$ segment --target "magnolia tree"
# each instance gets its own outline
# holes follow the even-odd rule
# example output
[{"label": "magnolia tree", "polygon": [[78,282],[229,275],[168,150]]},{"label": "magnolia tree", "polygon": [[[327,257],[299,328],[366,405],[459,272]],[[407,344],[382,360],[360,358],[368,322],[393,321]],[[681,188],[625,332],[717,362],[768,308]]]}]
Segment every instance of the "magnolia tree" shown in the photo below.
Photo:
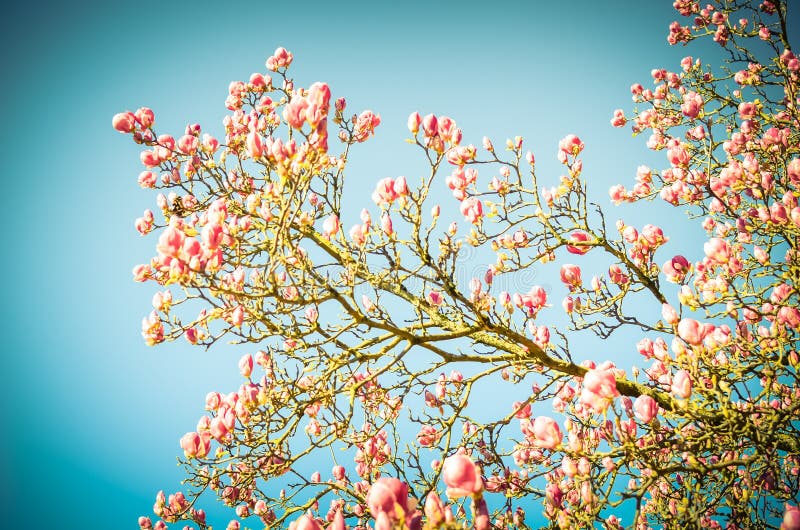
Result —
[{"label": "magnolia tree", "polygon": [[[343,193],[347,162],[375,132],[381,118],[369,110],[351,116],[323,82],[303,88],[289,76],[292,54],[281,47],[266,62],[267,71],[230,84],[224,138],[214,138],[193,123],[178,138],[156,131],[151,109],[116,114],[112,126],[144,147],[139,185],[157,190],[158,216],[148,209],[135,225],[142,234],[157,233],[156,256],[134,269],[135,280],[159,285],[141,331],[148,345],[179,339],[207,348],[223,338],[253,346],[238,362],[242,386],[208,393],[197,428],[180,439],[186,476],[182,492],[156,495],[155,520],[141,516],[140,528],[166,528],[169,522],[210,529],[202,504],[215,498],[236,511],[227,528],[290,526],[297,530],[346,529],[526,528],[536,510],[554,527],[653,527],[800,528],[800,386],[798,379],[800,194],[799,61],[787,40],[787,3],[727,1],[704,6],[689,0],[673,3],[684,21],[669,25],[669,44],[711,38],[728,52],[726,65],[714,68],[688,56],[674,69],[655,69],[649,82],[632,86],[634,109],[614,112],[612,125],[648,134],[647,147],[662,153],[660,168],[639,167],[634,183],[610,188],[613,203],[664,201],[705,229],[707,240],[674,256],[661,249],[669,236],[657,225],[607,224],[603,211],[587,196],[581,154],[585,144],[574,134],[562,139],[556,152],[564,172],[555,188],[542,187],[534,156],[517,136],[498,149],[489,138],[469,145],[451,117],[410,114],[410,137],[428,168],[421,176],[376,179],[372,204],[359,204]],[[559,277],[548,289],[525,281],[547,261]],[[609,339],[584,352],[568,343],[583,332]],[[611,361],[627,349],[639,360],[622,367]],[[361,209],[360,223],[343,227],[341,217]],[[465,255],[481,273],[464,278]]]}]

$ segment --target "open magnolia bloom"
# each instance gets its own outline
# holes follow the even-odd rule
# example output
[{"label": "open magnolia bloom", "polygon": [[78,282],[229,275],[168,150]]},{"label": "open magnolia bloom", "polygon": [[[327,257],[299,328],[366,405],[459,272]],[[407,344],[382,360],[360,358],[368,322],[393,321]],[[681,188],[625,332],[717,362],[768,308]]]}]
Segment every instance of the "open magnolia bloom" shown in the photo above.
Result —
[{"label": "open magnolia bloom", "polygon": [[[563,138],[554,153],[564,174],[556,180],[536,174],[536,159],[519,136],[507,141],[501,154],[488,137],[474,145],[449,116],[413,113],[408,120],[411,142],[428,165],[425,174],[375,178],[371,204],[355,203],[345,192],[347,163],[377,131],[381,117],[370,110],[350,115],[324,82],[304,88],[288,76],[293,55],[281,47],[266,62],[268,71],[230,84],[223,136],[218,139],[191,124],[179,138],[156,132],[154,112],[145,108],[116,115],[111,125],[143,146],[140,186],[159,189],[157,214],[149,210],[134,224],[142,234],[157,233],[154,257],[133,269],[135,280],[159,284],[151,313],[142,320],[142,334],[148,345],[181,338],[206,348],[225,338],[253,346],[237,365],[243,381],[238,390],[209,392],[198,426],[180,440],[187,475],[185,491],[156,497],[156,520],[140,518],[141,528],[162,528],[178,520],[209,528],[201,504],[213,496],[236,512],[228,529],[245,525],[290,526],[298,530],[360,528],[523,527],[535,511],[557,527],[800,527],[800,388],[798,381],[800,195],[799,70],[786,28],[787,3],[713,2],[708,7],[689,0],[673,3],[689,25],[671,24],[668,39],[674,44],[708,37],[732,52],[724,70],[687,56],[675,70],[654,69],[651,88],[633,85],[634,111],[615,110],[611,125],[649,134],[648,147],[661,153],[662,168],[639,167],[633,186],[613,185],[610,200],[647,210],[653,201],[675,206],[675,215],[701,226],[707,236],[699,244],[663,229],[659,218],[640,225],[609,222],[587,193],[582,156],[586,143],[574,133]],[[666,250],[671,237],[681,253]],[[591,331],[601,339],[589,348]]]}]

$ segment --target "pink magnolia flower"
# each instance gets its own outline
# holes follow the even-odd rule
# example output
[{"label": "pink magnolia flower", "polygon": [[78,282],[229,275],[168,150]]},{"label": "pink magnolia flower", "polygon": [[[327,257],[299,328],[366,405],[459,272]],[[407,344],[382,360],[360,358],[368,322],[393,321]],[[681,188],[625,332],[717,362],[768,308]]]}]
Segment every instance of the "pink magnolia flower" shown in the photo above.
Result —
[{"label": "pink magnolia flower", "polygon": [[140,153],[140,160],[145,167],[149,168],[153,168],[159,165],[161,161],[155,151],[145,150]]},{"label": "pink magnolia flower", "polygon": [[427,299],[430,304],[434,306],[440,306],[443,302],[443,298],[442,293],[436,291],[432,291],[428,293]]},{"label": "pink magnolia flower", "polygon": [[452,138],[457,129],[456,123],[452,118],[445,116],[440,116],[437,121],[437,134],[444,139],[452,142]]},{"label": "pink magnolia flower", "polygon": [[148,317],[143,318],[142,323],[142,335],[147,345],[151,346],[164,341],[164,330],[163,325],[156,311],[152,311]]},{"label": "pink magnolia flower", "polygon": [[188,458],[204,458],[208,453],[210,449],[210,440],[211,436],[208,432],[200,434],[196,432],[188,432],[180,439],[180,445],[184,452],[184,455]]},{"label": "pink magnolia flower", "polygon": [[384,213],[381,218],[381,228],[384,233],[388,236],[393,236],[394,234],[393,224],[391,219],[388,213]]},{"label": "pink magnolia flower", "polygon": [[157,181],[157,176],[154,172],[150,171],[144,171],[139,174],[138,181],[139,185],[143,188],[155,188]]},{"label": "pink magnolia flower", "polygon": [[528,314],[533,315],[546,305],[547,301],[547,294],[545,289],[540,286],[533,286],[530,291],[526,294],[515,293],[512,298],[515,305],[525,310]]},{"label": "pink magnolia flower", "polygon": [[642,338],[637,344],[637,349],[639,353],[643,355],[647,358],[653,357],[653,350],[654,348],[652,339],[647,338]]},{"label": "pink magnolia flower", "polygon": [[128,111],[129,112],[119,113],[112,118],[112,124],[113,128],[122,133],[130,133],[134,131],[136,124],[136,118],[133,113]]},{"label": "pink magnolia flower", "polygon": [[440,438],[440,434],[436,427],[428,425],[424,425],[421,429],[417,436],[417,443],[421,446],[426,447],[430,447],[436,444]]},{"label": "pink magnolia flower", "polygon": [[303,514],[299,519],[290,523],[289,528],[291,530],[323,530],[322,526],[316,519],[312,517],[307,514]]},{"label": "pink magnolia flower", "polygon": [[219,146],[219,141],[215,138],[208,134],[203,134],[202,139],[202,149],[209,153],[215,153]]},{"label": "pink magnolia flower", "polygon": [[567,456],[563,456],[561,464],[561,468],[565,476],[571,478],[575,477],[578,473],[578,468],[576,462],[571,458]]},{"label": "pink magnolia flower", "polygon": [[621,420],[619,423],[619,431],[620,438],[633,440],[636,438],[637,424],[632,418],[628,420]]},{"label": "pink magnolia flower", "polygon": [[647,224],[642,229],[641,234],[641,238],[648,248],[655,248],[668,241],[668,238],[664,236],[663,230],[659,227],[651,224]]},{"label": "pink magnolia flower", "polygon": [[468,197],[462,201],[460,208],[462,214],[471,224],[479,224],[483,216],[482,202],[480,200],[473,197]]},{"label": "pink magnolia flower", "polygon": [[658,406],[656,402],[652,397],[645,395],[641,395],[634,401],[633,408],[636,417],[645,423],[649,423],[658,413]]},{"label": "pink magnolia flower", "polygon": [[344,466],[339,465],[332,467],[332,474],[335,479],[340,481],[345,479],[346,474]]},{"label": "pink magnolia flower", "polygon": [[526,154],[525,158],[527,162],[530,166],[534,166],[535,164],[535,156],[531,151],[527,151]]},{"label": "pink magnolia flower", "polygon": [[609,277],[614,284],[620,287],[626,285],[630,281],[630,277],[624,273],[621,267],[616,264],[612,264],[609,268]]},{"label": "pink magnolia flower", "polygon": [[532,425],[532,432],[535,438],[533,444],[538,447],[552,450],[557,448],[561,444],[562,436],[558,423],[551,418],[544,416],[539,416],[534,421]]},{"label": "pink magnolia flower", "polygon": [[551,337],[549,328],[546,326],[539,326],[535,328],[534,339],[535,343],[541,347],[545,349],[550,342],[550,337]]},{"label": "pink magnolia flower", "polygon": [[448,519],[448,514],[450,519],[452,517],[452,513],[449,508],[445,508],[444,504],[439,496],[434,491],[430,491],[426,498],[424,506],[424,513],[427,519],[428,525],[434,527],[438,527]]},{"label": "pink magnolia flower", "polygon": [[676,283],[681,283],[690,269],[690,265],[687,259],[681,255],[676,255],[670,260],[666,262],[662,265],[662,270],[669,280]]},{"label": "pink magnolia flower", "polygon": [[566,264],[561,266],[560,273],[561,281],[570,288],[571,292],[572,291],[580,287],[582,283],[581,270],[579,266],[571,264]]},{"label": "pink magnolia flower", "polygon": [[377,308],[376,307],[373,301],[365,294],[366,295],[362,295],[362,304],[367,312],[371,312],[375,310]]},{"label": "pink magnolia flower", "polygon": [[[570,234],[569,241],[577,243],[582,243],[590,241],[590,236],[585,232],[577,231]],[[566,250],[573,254],[579,255],[583,255],[587,253],[592,248],[589,246],[579,246],[567,245]]]},{"label": "pink magnolia flower", "polygon": [[374,530],[393,530],[393,526],[391,520],[386,512],[381,512],[375,517]]},{"label": "pink magnolia flower", "polygon": [[366,236],[365,231],[363,226],[359,224],[355,224],[349,231],[349,235],[352,240],[356,245],[360,246],[364,244],[366,240]]},{"label": "pink magnolia flower", "polygon": [[697,117],[702,109],[703,105],[703,100],[700,95],[693,91],[690,91],[683,95],[683,104],[681,105],[681,109],[684,115],[692,119]]},{"label": "pink magnolia flower", "polygon": [[334,515],[330,525],[329,524],[328,530],[347,530],[344,518],[341,509],[337,509]]},{"label": "pink magnolia flower", "polygon": [[587,457],[581,457],[578,462],[577,467],[577,472],[582,476],[588,476],[591,472],[591,465]]},{"label": "pink magnolia flower", "polygon": [[[304,313],[305,317],[310,323],[314,323],[317,321],[319,314],[318,310],[314,307],[307,307]],[[264,366],[268,363],[258,362]],[[262,351],[258,353],[263,353]],[[266,357],[266,354],[263,355]]]},{"label": "pink magnolia flower", "polygon": [[219,247],[223,243],[225,234],[222,226],[215,223],[206,225],[202,231],[201,236],[203,243],[208,249],[213,250]]},{"label": "pink magnolia flower", "polygon": [[263,142],[259,133],[253,131],[248,134],[246,140],[247,153],[251,158],[256,159],[260,158],[263,154],[265,149]]},{"label": "pink magnolia flower", "polygon": [[610,369],[590,369],[585,374],[583,380],[583,388],[580,399],[581,403],[589,406],[597,413],[601,413],[605,411],[611,403],[615,397],[620,395],[616,386],[616,379],[613,373]]},{"label": "pink magnolia flower", "polygon": [[781,306],[777,313],[777,321],[782,324],[786,325],[792,329],[796,329],[800,328],[800,311],[797,307]]},{"label": "pink magnolia flower", "polygon": [[150,232],[153,228],[154,218],[152,211],[148,210],[145,210],[143,217],[137,218],[135,222],[136,229],[141,233],[139,234],[145,235]]},{"label": "pink magnolia flower", "polygon": [[687,150],[682,145],[678,144],[669,148],[667,152],[667,156],[670,163],[673,167],[680,168],[688,167],[690,156]]},{"label": "pink magnolia flower", "polygon": [[307,99],[301,96],[294,95],[291,100],[284,108],[283,116],[289,126],[295,129],[301,129],[306,119],[306,110],[310,104]]},{"label": "pink magnolia flower", "polygon": [[373,135],[375,129],[381,122],[380,116],[375,114],[371,110],[366,110],[359,115],[356,122],[353,135],[354,139],[358,142],[363,142]]},{"label": "pink magnolia flower", "polygon": [[231,323],[237,327],[241,327],[244,321],[244,310],[243,306],[239,305],[232,311],[231,316]]},{"label": "pink magnolia flower", "polygon": [[740,117],[744,120],[749,120],[755,117],[757,110],[756,105],[752,102],[743,102],[738,105],[738,112]]},{"label": "pink magnolia flower", "polygon": [[586,372],[583,378],[583,387],[601,395],[606,396],[614,397],[619,395],[616,386],[616,378],[610,369],[596,368],[592,368]]},{"label": "pink magnolia flower", "polygon": [[455,498],[478,495],[483,491],[483,482],[480,474],[479,469],[469,457],[461,453],[457,453],[445,459],[442,465],[442,476],[447,488],[446,493],[448,497]]},{"label": "pink magnolia flower", "polygon": [[397,197],[401,198],[409,195],[410,191],[408,187],[407,181],[405,176],[399,176],[394,180],[393,185],[393,190]]},{"label": "pink magnolia flower", "polygon": [[435,115],[429,114],[423,118],[422,123],[423,129],[426,136],[430,137],[435,136],[438,132],[438,121]]},{"label": "pink magnolia flower", "polygon": [[239,369],[242,376],[248,379],[252,373],[254,363],[252,355],[246,354],[242,356],[239,362]]},{"label": "pink magnolia flower", "polygon": [[406,514],[408,507],[408,486],[397,478],[381,477],[372,484],[367,495],[366,501],[372,515],[376,518],[382,513],[387,515],[390,519],[394,520],[401,514]]},{"label": "pink magnolia flower", "polygon": [[613,114],[613,118],[610,120],[612,127],[623,127],[627,123],[627,119],[625,117],[624,112],[620,109],[616,109]]},{"label": "pink magnolia flower", "polygon": [[327,217],[323,223],[323,233],[327,238],[331,238],[339,231],[340,227],[340,222],[338,216],[333,214]]},{"label": "pink magnolia flower", "polygon": [[221,395],[217,392],[209,392],[205,399],[206,406],[204,407],[208,410],[216,410],[220,407],[222,400]]},{"label": "pink magnolia flower", "polygon": [[584,143],[580,139],[580,138],[573,134],[569,134],[559,142],[559,150],[564,156],[564,160],[566,160],[566,155],[577,156],[584,148]]},{"label": "pink magnolia flower", "polygon": [[528,294],[531,306],[536,309],[539,309],[545,306],[547,301],[547,292],[543,287],[539,286],[533,286]]},{"label": "pink magnolia flower", "polygon": [[240,99],[246,93],[247,87],[243,81],[233,81],[229,84],[228,91],[230,96],[235,99]]},{"label": "pink magnolia flower", "polygon": [[711,239],[704,244],[704,252],[708,258],[720,264],[724,264],[728,262],[732,254],[732,253],[729,243],[723,239],[715,237]]},{"label": "pink magnolia flower", "polygon": [[687,399],[691,396],[692,390],[692,380],[690,374],[685,370],[679,370],[672,379],[671,392],[676,396],[683,399]]},{"label": "pink magnolia flower", "polygon": [[515,401],[512,406],[512,410],[514,411],[514,416],[519,419],[528,419],[531,415],[531,404],[529,403],[517,402]]},{"label": "pink magnolia flower", "polygon": [[284,48],[280,47],[275,50],[274,54],[267,59],[266,64],[267,69],[271,71],[275,71],[279,68],[288,68],[293,60],[293,55]]},{"label": "pink magnolia flower", "polygon": [[703,325],[699,322],[693,319],[685,318],[680,320],[678,327],[678,334],[683,340],[692,345],[697,346],[703,343],[704,333]]},{"label": "pink magnolia flower", "polygon": [[190,155],[195,153],[199,145],[198,137],[190,134],[186,134],[179,139],[177,143],[177,148],[184,154]]},{"label": "pink magnolia flower", "polygon": [[788,128],[780,129],[773,127],[766,131],[760,142],[762,147],[773,152],[778,152],[786,148],[788,144],[789,130]]},{"label": "pink magnolia flower", "polygon": [[558,484],[549,482],[545,489],[545,497],[548,505],[557,508],[562,508],[563,493]]},{"label": "pink magnolia flower", "polygon": [[782,523],[780,527],[781,530],[800,530],[800,509],[796,506],[786,503],[784,515]]},{"label": "pink magnolia flower", "polygon": [[398,194],[395,188],[395,184],[391,177],[387,177],[378,182],[376,189],[372,195],[372,200],[378,205],[389,205],[398,198]]},{"label": "pink magnolia flower", "polygon": [[189,343],[194,345],[201,339],[196,328],[192,327],[184,329],[184,336]]},{"label": "pink magnolia flower", "polygon": [[787,171],[786,169],[787,176],[791,182],[795,185],[800,185],[800,158],[793,158],[787,165]]},{"label": "pink magnolia flower", "polygon": [[138,109],[135,113],[135,117],[136,121],[140,124],[143,129],[148,129],[153,125],[154,121],[154,114],[152,110],[146,107],[143,107]]},{"label": "pink magnolia flower", "polygon": [[407,122],[408,128],[411,133],[416,135],[418,133],[420,126],[422,122],[422,119],[419,113],[415,111],[415,112],[410,115]]},{"label": "pink magnolia flower", "polygon": [[260,73],[252,73],[249,79],[249,83],[253,88],[263,90],[267,88],[271,83],[271,78]]},{"label": "pink magnolia flower", "polygon": [[575,307],[575,301],[572,297],[568,296],[562,300],[562,307],[567,314],[568,312],[568,314],[573,312]]},{"label": "pink magnolia flower", "polygon": [[622,184],[618,184],[609,188],[609,194],[610,198],[615,204],[619,204],[626,200],[628,196],[626,188]]},{"label": "pink magnolia flower", "polygon": [[448,187],[453,193],[453,195],[456,199],[463,200],[467,197],[466,190],[468,186],[476,181],[477,177],[477,172],[473,169],[465,169],[462,167],[457,167],[453,170],[452,174],[446,177],[445,181]]},{"label": "pink magnolia flower", "polygon": [[320,82],[316,82],[309,87],[307,98],[309,105],[306,111],[306,118],[311,126],[315,128],[326,119],[328,113],[331,94],[329,86],[325,83]]},{"label": "pink magnolia flower", "polygon": [[678,322],[679,318],[677,311],[669,304],[664,303],[666,304],[662,304],[662,317],[666,323],[673,325]]},{"label": "pink magnolia flower", "polygon": [[511,305],[511,294],[506,291],[502,291],[498,296],[498,301],[500,305],[506,308]]},{"label": "pink magnolia flower", "polygon": [[210,433],[216,440],[220,441],[224,441],[228,434],[230,429],[224,420],[221,416],[217,416],[210,421],[209,428]]},{"label": "pink magnolia flower", "polygon": [[458,166],[463,166],[475,158],[476,150],[472,144],[467,146],[461,146],[453,147],[447,151],[447,159],[450,164]]}]

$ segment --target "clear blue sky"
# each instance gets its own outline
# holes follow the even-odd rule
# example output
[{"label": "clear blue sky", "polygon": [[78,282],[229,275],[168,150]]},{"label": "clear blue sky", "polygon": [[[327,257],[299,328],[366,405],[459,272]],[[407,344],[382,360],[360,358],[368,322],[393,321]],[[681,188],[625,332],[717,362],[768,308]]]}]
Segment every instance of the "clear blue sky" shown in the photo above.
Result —
[{"label": "clear blue sky", "polygon": [[[145,105],[155,109],[158,131],[179,134],[190,121],[221,137],[227,83],[264,69],[264,60],[281,44],[295,54],[294,76],[301,85],[327,80],[335,96],[345,95],[352,111],[369,108],[383,116],[377,137],[354,153],[350,180],[371,189],[380,177],[404,174],[406,118],[413,110],[451,115],[462,127],[466,141],[478,144],[485,133],[501,146],[505,138],[522,134],[540,162],[540,176],[559,177],[555,156],[558,139],[574,131],[587,143],[584,171],[596,200],[608,206],[608,185],[632,181],[637,165],[651,159],[640,140],[608,126],[614,108],[630,108],[629,85],[648,81],[651,67],[676,68],[686,49],[671,49],[666,45],[667,24],[675,18],[670,2],[585,2],[375,2],[353,3],[236,2],[237,9],[201,2],[18,3],[4,9],[0,31],[4,53],[2,146],[3,232],[2,377],[3,384],[0,483],[3,527],[132,528],[139,514],[149,513],[157,489],[177,490],[181,475],[175,465],[179,436],[194,428],[207,390],[233,390],[239,383],[234,365],[241,352],[224,344],[208,353],[181,343],[148,349],[140,338],[140,319],[148,313],[154,286],[133,283],[130,269],[152,256],[156,238],[139,238],[132,221],[153,204],[153,195],[137,188],[138,148],[110,128],[112,114]],[[647,217],[630,211],[625,218],[642,223]]]}]

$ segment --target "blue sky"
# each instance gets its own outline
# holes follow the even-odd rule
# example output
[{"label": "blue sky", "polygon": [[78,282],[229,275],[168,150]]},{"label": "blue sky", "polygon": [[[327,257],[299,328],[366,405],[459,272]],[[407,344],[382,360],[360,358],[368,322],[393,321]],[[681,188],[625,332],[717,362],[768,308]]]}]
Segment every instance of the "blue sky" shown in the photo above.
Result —
[{"label": "blue sky", "polygon": [[[566,133],[578,133],[585,142],[584,171],[595,199],[608,207],[608,185],[632,181],[637,165],[653,160],[641,140],[608,126],[614,108],[630,108],[629,85],[648,82],[651,67],[675,68],[688,50],[666,46],[667,24],[676,17],[669,2],[420,2],[329,4],[243,1],[236,10],[212,3],[160,2],[18,4],[5,10],[0,35],[4,52],[3,117],[4,252],[3,379],[0,494],[8,527],[32,518],[35,527],[89,524],[101,528],[131,528],[140,514],[148,513],[157,489],[177,490],[181,475],[175,465],[179,436],[195,427],[207,390],[232,391],[239,383],[234,364],[242,351],[224,344],[207,353],[183,343],[148,349],[140,337],[140,319],[148,313],[154,286],[133,283],[130,269],[152,255],[156,238],[139,238],[132,221],[153,205],[153,195],[137,188],[139,148],[110,128],[112,114],[145,105],[154,109],[158,131],[179,134],[190,121],[221,137],[227,83],[264,69],[264,61],[279,44],[295,53],[294,77],[303,86],[319,80],[329,82],[335,97],[346,96],[351,110],[370,108],[383,116],[377,136],[354,153],[349,180],[371,190],[379,178],[406,173],[417,153],[403,144],[409,112],[447,114],[459,122],[466,141],[478,144],[485,133],[501,146],[505,138],[520,134],[538,157],[540,178],[557,180],[556,145]],[[646,223],[647,215],[626,210],[626,220]]]}]

